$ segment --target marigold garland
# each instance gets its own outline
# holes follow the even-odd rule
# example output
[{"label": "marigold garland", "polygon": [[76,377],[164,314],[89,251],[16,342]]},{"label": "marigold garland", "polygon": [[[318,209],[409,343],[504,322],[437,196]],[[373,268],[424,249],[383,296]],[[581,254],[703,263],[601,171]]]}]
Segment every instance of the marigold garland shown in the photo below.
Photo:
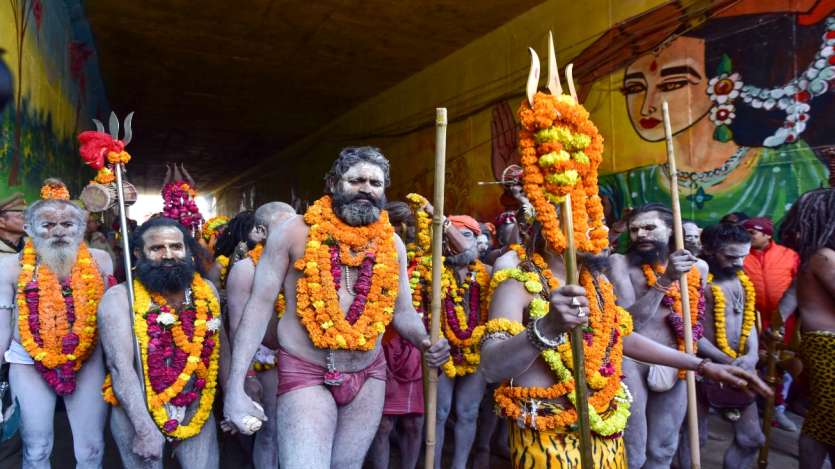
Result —
[{"label": "marigold garland", "polygon": [[[182,440],[199,434],[211,413],[217,386],[217,377],[219,365],[219,337],[217,333],[220,325],[220,306],[209,285],[199,274],[195,274],[192,284],[193,308],[188,307],[176,314],[161,295],[148,292],[139,280],[134,280],[135,299],[134,306],[134,326],[140,349],[143,368],[146,400],[154,421],[163,434],[171,438]],[[186,407],[199,398],[198,409],[186,425],[168,416],[166,404]],[[103,386],[103,398],[114,406],[119,404],[112,387],[112,377],[108,375]],[[155,352],[148,349],[151,341],[157,341]],[[155,362],[153,367],[148,364],[152,354]],[[189,382],[194,388],[190,391],[184,391]],[[169,349],[174,353],[158,352],[162,349]],[[171,361],[170,365],[165,363],[166,358]]]},{"label": "marigold garland", "polygon": [[727,336],[726,317],[726,305],[725,296],[721,288],[717,285],[713,284],[713,275],[709,274],[708,279],[714,299],[714,309],[713,307],[716,344],[722,352],[734,359],[745,354],[747,344],[747,340],[755,325],[756,319],[756,313],[755,290],[753,285],[743,270],[736,273],[745,293],[745,301],[742,325],[739,339],[738,350],[734,350],[729,344]]},{"label": "marigold garland", "polygon": [[40,197],[44,200],[70,200],[70,194],[67,188],[63,183],[57,182],[47,182],[40,188]]},{"label": "marigold garland", "polygon": [[[445,267],[442,276],[442,290],[444,294],[441,327],[451,347],[449,359],[442,367],[448,377],[464,376],[475,372],[480,362],[480,343],[484,332],[482,326],[487,320],[490,295],[488,291],[490,276],[485,265],[477,260],[469,266],[463,286],[459,284],[453,268]],[[468,308],[463,305],[466,301]]]},{"label": "marigold garland", "polygon": [[[698,351],[698,340],[703,336],[703,327],[702,323],[705,305],[703,289],[701,283],[701,275],[697,267],[693,266],[687,276],[693,344],[693,354]],[[685,352],[683,316],[680,287],[679,283],[675,281],[661,303],[670,308],[671,312],[667,319],[676,336],[678,351]],[[642,270],[646,279],[648,288],[653,288],[657,282],[657,275],[664,274],[665,268],[661,266],[652,267],[644,264]],[[678,377],[683,380],[686,375],[686,370],[679,370]]]},{"label": "marigold garland", "polygon": [[[631,318],[628,312],[615,304],[613,286],[601,276],[596,282],[592,274],[584,270],[581,274],[581,283],[589,294],[589,327],[584,335],[584,349],[586,354],[585,371],[589,385],[593,391],[589,397],[590,424],[592,431],[603,436],[611,436],[624,430],[629,413],[629,393],[621,382],[622,344],[620,338],[633,332]],[[526,426],[545,431],[569,427],[577,421],[577,414],[574,408],[567,409],[541,402],[537,410],[527,411],[524,406],[532,400],[552,401],[564,396],[573,404],[576,400],[570,350],[570,343],[565,343],[556,350],[546,350],[541,355],[555,376],[555,383],[547,388],[537,387],[514,387],[504,384],[495,391],[495,400],[502,414]],[[491,283],[491,291],[502,282],[511,279],[521,282],[529,293],[534,295],[529,307],[530,321],[546,315],[549,307],[547,301],[542,297],[544,290],[538,272],[527,272],[517,267],[496,272]],[[502,318],[488,321],[485,328],[488,333],[503,331],[515,335],[525,330],[523,324]]]},{"label": "marigold garland", "polygon": [[228,273],[230,260],[228,256],[220,255],[215,259],[219,266],[219,277],[221,285],[225,286]]},{"label": "marigold garland", "polygon": [[[377,221],[367,226],[354,227],[346,224],[333,213],[330,196],[325,196],[316,201],[306,212],[304,218],[309,227],[309,232],[304,257],[296,261],[295,267],[304,273],[297,283],[297,313],[315,347],[326,349],[340,349],[368,351],[375,349],[377,337],[384,332],[394,313],[395,300],[398,294],[399,265],[394,240],[394,230],[389,223],[387,214],[384,210]],[[358,289],[366,268],[370,270],[367,274],[370,284],[362,286],[368,290],[367,295],[358,293],[351,307],[357,319],[352,323],[341,308],[338,295],[339,281],[333,276],[340,271],[341,265],[360,266],[356,288]]]},{"label": "marigold garland", "polygon": [[431,253],[431,218],[424,209],[429,202],[422,196],[415,193],[409,193],[406,198],[416,218],[416,241],[406,245],[410,268],[410,277],[409,282],[412,295],[412,302],[415,309],[424,320],[428,328],[428,321],[427,308],[430,302],[431,290],[431,268],[432,264]]},{"label": "marigold garland", "polygon": [[608,246],[608,234],[604,224],[602,203],[598,194],[597,169],[602,161],[603,139],[598,130],[589,118],[589,112],[567,95],[555,96],[539,92],[535,95],[533,107],[524,99],[518,111],[521,124],[519,135],[519,144],[523,174],[524,191],[536,211],[537,220],[542,224],[543,234],[552,249],[560,253],[566,249],[566,239],[561,229],[555,205],[565,200],[566,195],[571,194],[575,240],[578,250],[598,253]]},{"label": "marigold garland", "polygon": [[17,285],[18,325],[21,344],[33,359],[37,370],[58,395],[72,394],[76,387],[75,375],[95,348],[97,330],[96,309],[105,289],[104,281],[85,243],[80,243],[68,283],[59,281],[56,275],[44,264],[38,264],[36,251],[31,240],[24,245]]},{"label": "marigold garland", "polygon": [[224,216],[216,216],[209,219],[202,224],[201,234],[204,240],[208,242],[214,237],[220,234],[223,229],[230,221],[229,217]]}]

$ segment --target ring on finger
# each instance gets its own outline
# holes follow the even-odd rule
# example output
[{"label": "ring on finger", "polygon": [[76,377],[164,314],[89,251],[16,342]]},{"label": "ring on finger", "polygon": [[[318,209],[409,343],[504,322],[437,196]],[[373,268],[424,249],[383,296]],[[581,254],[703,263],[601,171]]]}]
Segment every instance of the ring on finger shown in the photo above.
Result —
[{"label": "ring on finger", "polygon": [[577,296],[574,297],[572,297],[570,304],[573,307],[579,307],[581,306]]},{"label": "ring on finger", "polygon": [[587,313],[586,308],[585,308],[581,306],[579,307],[578,308],[577,317],[581,319],[585,318],[587,315]]}]

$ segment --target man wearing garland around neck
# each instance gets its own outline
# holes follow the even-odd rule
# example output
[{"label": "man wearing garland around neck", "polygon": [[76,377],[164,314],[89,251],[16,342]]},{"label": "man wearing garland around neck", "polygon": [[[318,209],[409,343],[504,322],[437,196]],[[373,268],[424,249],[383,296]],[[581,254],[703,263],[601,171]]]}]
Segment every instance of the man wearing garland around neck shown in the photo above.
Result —
[{"label": "man wearing garland around neck", "polygon": [[446,256],[442,282],[444,288],[441,312],[442,331],[450,344],[450,358],[443,366],[444,373],[439,377],[438,392],[438,412],[436,428],[435,468],[441,468],[446,421],[454,404],[456,418],[454,429],[454,453],[451,468],[456,469],[466,468],[475,433],[480,404],[485,390],[486,382],[478,370],[480,341],[487,315],[489,296],[490,267],[479,260],[476,239],[480,232],[479,223],[468,215],[451,215],[448,220],[467,242],[460,253]]},{"label": "man wearing garland around neck", "polygon": [[796,201],[783,220],[780,232],[780,238],[786,246],[797,251],[802,259],[796,282],[796,294],[802,338],[800,354],[809,383],[810,405],[804,420],[799,439],[800,468],[817,469],[822,467],[828,454],[831,461],[835,460],[835,371],[835,189],[827,188],[807,192]]},{"label": "man wearing garland around neck", "polygon": [[[520,227],[526,247],[516,247],[496,261],[491,287],[490,319],[484,327],[481,368],[489,382],[506,381],[494,394],[498,409],[509,421],[513,467],[580,468],[579,438],[574,425],[577,421],[569,330],[584,326],[584,347],[593,462],[595,468],[626,468],[626,453],[621,436],[630,413],[631,395],[621,379],[622,358],[625,353],[639,360],[688,369],[735,386],[752,384],[758,392],[768,394],[768,388],[755,376],[736,367],[716,364],[671,349],[632,331],[631,313],[618,305],[614,288],[605,275],[607,258],[598,256],[608,245],[596,179],[603,148],[598,131],[588,119],[588,113],[570,97],[536,93],[531,107],[524,100],[520,108],[520,151],[524,170],[523,187],[531,206],[522,211],[535,216]],[[565,253],[567,242],[554,204],[562,205],[568,193],[571,197],[575,243],[581,252],[579,285],[565,286]]]},{"label": "man wearing garland around neck", "polygon": [[69,201],[69,193],[61,181],[47,180],[41,194],[44,199],[29,206],[25,213],[25,229],[30,238],[19,256],[5,256],[0,263],[0,347],[2,362],[10,363],[10,381],[13,398],[19,401],[24,468],[48,468],[53,442],[53,423],[56,399],[62,397],[70,420],[77,468],[100,468],[104,451],[104,431],[107,409],[99,394],[105,371],[104,360],[95,335],[101,330],[97,326],[96,308],[112,276],[112,261],[107,253],[87,247],[83,242],[87,213]]},{"label": "man wearing garland around neck", "polygon": [[224,414],[243,433],[255,432],[267,417],[244,393],[245,374],[268,325],[274,300],[283,286],[288,313],[279,321],[278,398],[277,406],[279,454],[281,468],[360,468],[380,421],[385,391],[386,367],[380,344],[385,327],[391,322],[399,334],[422,350],[427,367],[438,367],[448,359],[448,343],[443,339],[432,346],[422,321],[413,308],[406,267],[408,259],[402,241],[396,237],[385,212],[385,189],[390,183],[388,160],[376,149],[369,147],[344,148],[326,176],[327,195],[315,202],[302,217],[292,218],[268,237],[261,262],[256,269],[253,290],[234,340],[232,371],[226,387]]},{"label": "man wearing garland around neck", "polygon": [[[268,415],[275,415],[277,386],[277,375],[275,371],[278,343],[276,334],[278,321],[283,312],[283,295],[280,294],[275,302],[275,313],[270,320],[270,324],[252,363],[252,368],[247,376],[247,393],[263,407]],[[261,257],[264,247],[262,241],[249,251],[248,256],[232,265],[228,275],[226,286],[230,328],[230,336],[234,337],[241,320],[246,302],[251,292],[255,269]],[[256,434],[253,449],[253,464],[256,469],[277,467],[278,459],[275,419],[268,419]],[[255,212],[255,225],[253,229],[264,239],[283,222],[296,214],[291,206],[283,202],[270,202],[259,207]]]},{"label": "man wearing garland around neck", "polygon": [[[124,466],[128,468],[163,468],[162,456],[167,442],[171,443],[174,454],[183,468],[218,468],[219,456],[216,429],[212,411],[216,389],[221,345],[218,334],[221,324],[220,309],[215,288],[201,273],[202,267],[197,260],[198,243],[177,221],[162,217],[147,221],[134,232],[132,246],[135,259],[134,304],[130,306],[127,286],[123,283],[107,292],[99,307],[102,341],[110,374],[104,384],[104,400],[113,405],[110,426]],[[135,366],[137,343],[144,376],[138,376]]]},{"label": "man wearing garland around neck", "polygon": [[[687,273],[691,316],[694,343],[701,337],[704,306],[703,288],[707,275],[708,266],[686,250],[670,252],[673,223],[672,211],[660,204],[648,204],[633,210],[627,222],[630,244],[626,255],[612,254],[610,273],[618,298],[618,304],[627,308],[633,317],[635,330],[647,338],[666,346],[684,350],[684,335],[681,298],[678,282],[682,273]],[[687,392],[683,371],[663,366],[646,364],[641,360],[625,360],[623,366],[625,380],[635,400],[625,436],[630,468],[668,468],[676,452],[680,429],[686,414]]]},{"label": "man wearing garland around neck", "polygon": [[[704,335],[699,341],[699,355],[715,362],[735,365],[750,372],[755,372],[758,359],[758,341],[756,327],[756,295],[753,285],[743,270],[743,263],[751,248],[751,237],[741,226],[732,224],[717,224],[705,228],[701,236],[702,244],[702,258],[708,262],[710,272],[705,293],[706,301],[704,324]],[[723,468],[728,469],[746,468],[751,466],[759,448],[765,441],[761,428],[754,397],[746,393],[729,388],[723,388],[720,384],[704,379],[699,384],[699,434],[701,446],[706,443],[708,435],[707,423],[709,407],[713,407],[733,424],[734,432],[733,442],[725,453]],[[681,467],[690,467],[689,438],[682,438],[682,444],[679,451]]]}]

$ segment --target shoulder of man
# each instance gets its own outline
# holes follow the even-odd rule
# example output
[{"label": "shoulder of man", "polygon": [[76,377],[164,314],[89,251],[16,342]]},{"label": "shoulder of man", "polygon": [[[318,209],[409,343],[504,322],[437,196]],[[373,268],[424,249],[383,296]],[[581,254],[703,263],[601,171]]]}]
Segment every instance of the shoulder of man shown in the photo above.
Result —
[{"label": "shoulder of man", "polygon": [[510,269],[517,267],[521,262],[516,252],[512,250],[508,250],[507,252],[499,256],[496,260],[493,265],[493,272],[497,272],[501,270]]}]

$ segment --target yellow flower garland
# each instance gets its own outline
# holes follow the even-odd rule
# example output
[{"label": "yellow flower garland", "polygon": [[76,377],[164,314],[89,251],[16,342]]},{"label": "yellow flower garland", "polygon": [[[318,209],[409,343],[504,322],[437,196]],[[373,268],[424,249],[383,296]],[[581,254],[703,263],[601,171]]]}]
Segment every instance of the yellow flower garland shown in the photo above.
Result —
[{"label": "yellow flower garland", "polygon": [[[169,388],[157,394],[152,388],[148,371],[148,327],[145,316],[152,306],[151,295],[138,280],[134,280],[135,299],[133,307],[135,332],[139,343],[144,374],[144,381],[146,400],[153,419],[162,433],[171,438],[182,440],[199,434],[211,413],[216,392],[220,345],[219,336],[216,331],[208,331],[208,321],[220,318],[220,307],[218,301],[208,284],[199,274],[195,274],[192,287],[196,316],[194,324],[195,329],[192,340],[188,341],[184,333],[174,334],[176,343],[183,339],[190,350],[186,365],[179,377]],[[179,425],[173,432],[165,432],[163,427],[169,417],[164,406],[189,383],[194,376],[204,379],[206,384],[200,393],[198,408],[188,423]],[[112,376],[108,374],[103,385],[103,396],[105,401],[115,406],[119,404],[112,387]],[[200,358],[205,339],[214,335],[215,345],[212,350],[208,370]],[[175,333],[179,325],[179,318],[171,330]]]},{"label": "yellow flower garland", "polygon": [[[476,372],[480,362],[480,343],[484,332],[483,325],[487,318],[490,296],[488,288],[490,277],[484,264],[477,260],[469,267],[475,276],[475,281],[480,288],[479,308],[480,306],[479,321],[482,325],[476,326],[469,338],[463,340],[458,338],[447,321],[446,315],[442,307],[441,324],[444,334],[451,346],[459,348],[463,356],[463,362],[457,365],[451,355],[448,361],[443,364],[442,368],[448,377],[464,376]],[[464,299],[460,294],[457,280],[453,269],[445,267],[442,276],[442,292],[452,295],[456,317],[462,328],[469,328],[468,315],[464,306]]]},{"label": "yellow flower garland", "polygon": [[755,290],[750,280],[743,271],[738,271],[737,276],[744,289],[745,295],[745,304],[743,315],[742,329],[740,335],[738,347],[738,351],[733,349],[729,344],[727,336],[726,317],[726,302],[724,294],[720,286],[713,284],[713,275],[710,273],[708,278],[714,298],[714,309],[713,307],[716,344],[722,352],[734,359],[744,354],[746,350],[747,340],[753,330],[756,320],[756,315]]}]

